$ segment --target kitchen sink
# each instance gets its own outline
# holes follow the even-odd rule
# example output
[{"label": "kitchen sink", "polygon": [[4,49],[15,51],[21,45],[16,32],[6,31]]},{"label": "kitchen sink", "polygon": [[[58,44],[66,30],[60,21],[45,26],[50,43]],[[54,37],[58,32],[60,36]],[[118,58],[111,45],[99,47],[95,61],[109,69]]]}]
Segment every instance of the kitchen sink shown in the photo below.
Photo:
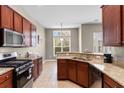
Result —
[{"label": "kitchen sink", "polygon": [[74,59],[87,61],[89,61],[92,60],[85,57],[83,58],[75,57],[71,58]]}]

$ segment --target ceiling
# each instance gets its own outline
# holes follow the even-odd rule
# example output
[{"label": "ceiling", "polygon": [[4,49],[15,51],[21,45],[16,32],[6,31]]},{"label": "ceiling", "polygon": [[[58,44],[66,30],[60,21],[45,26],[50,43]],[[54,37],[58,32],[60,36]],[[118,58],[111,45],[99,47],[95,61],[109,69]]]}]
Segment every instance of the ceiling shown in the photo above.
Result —
[{"label": "ceiling", "polygon": [[63,28],[75,27],[79,27],[81,25],[79,24],[95,23],[100,23],[101,21],[101,10],[99,5],[27,5],[17,6],[18,5],[14,6],[22,9],[33,18],[37,21],[43,26],[46,28],[58,28],[60,27],[60,23],[64,24],[63,25]]}]

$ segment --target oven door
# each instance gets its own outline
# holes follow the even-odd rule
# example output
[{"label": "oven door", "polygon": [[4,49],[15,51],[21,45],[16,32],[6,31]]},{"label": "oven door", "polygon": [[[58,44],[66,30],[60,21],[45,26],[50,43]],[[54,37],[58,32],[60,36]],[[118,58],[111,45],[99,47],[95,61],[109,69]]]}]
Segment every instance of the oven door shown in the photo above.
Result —
[{"label": "oven door", "polygon": [[32,68],[29,68],[29,69],[22,73],[17,76],[17,88],[22,88],[26,85],[28,87],[28,85],[27,85],[29,82],[30,80],[31,82],[32,76]]}]

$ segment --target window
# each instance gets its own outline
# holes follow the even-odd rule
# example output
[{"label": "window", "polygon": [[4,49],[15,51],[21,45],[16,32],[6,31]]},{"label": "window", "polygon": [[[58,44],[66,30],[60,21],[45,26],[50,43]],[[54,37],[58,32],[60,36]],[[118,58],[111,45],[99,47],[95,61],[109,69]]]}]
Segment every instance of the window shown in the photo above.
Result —
[{"label": "window", "polygon": [[101,32],[94,32],[93,35],[93,52],[101,53],[105,52],[103,53],[111,53],[111,47],[107,47],[103,46],[103,33]]},{"label": "window", "polygon": [[102,32],[94,32],[93,35],[93,51],[96,52],[103,52],[103,45]]},{"label": "window", "polygon": [[59,52],[69,52],[71,49],[70,50],[71,46],[71,31],[69,30],[65,30],[61,31],[55,30],[57,31],[53,31],[53,53],[55,57],[56,55],[56,53]]}]

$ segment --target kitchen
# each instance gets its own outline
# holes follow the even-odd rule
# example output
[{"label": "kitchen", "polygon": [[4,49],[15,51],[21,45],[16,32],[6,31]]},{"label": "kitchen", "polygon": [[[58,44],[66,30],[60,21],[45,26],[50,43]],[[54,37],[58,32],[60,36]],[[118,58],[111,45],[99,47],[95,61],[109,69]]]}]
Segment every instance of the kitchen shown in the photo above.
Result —
[{"label": "kitchen", "polygon": [[[124,7],[123,5],[103,5],[71,6],[31,6],[23,5],[25,6],[13,5],[1,5],[0,8],[0,48],[0,87],[3,88],[64,88],[123,88],[124,84],[123,77],[124,69],[123,58],[123,41],[124,37],[122,33],[124,31],[123,27],[123,23]],[[69,17],[69,16],[60,14],[60,19],[64,20],[64,23],[59,20],[56,29],[52,23],[58,19],[55,15],[59,16],[60,10],[64,12],[67,8],[66,14],[78,13],[76,14],[73,19],[81,14],[84,15],[81,17],[84,23],[78,19],[72,20],[81,22],[79,26],[73,27],[68,27],[69,23],[65,26],[66,23],[64,24]],[[84,9],[91,11],[89,12],[80,13]],[[48,14],[50,8],[53,13],[51,16]],[[41,25],[40,20],[46,27],[46,22],[47,26],[46,28]],[[42,13],[38,13],[42,8]],[[88,19],[86,23],[84,19]],[[53,25],[53,29],[49,27]],[[50,20],[51,17],[55,20]],[[92,13],[95,15],[88,15]],[[71,24],[73,22],[68,20]],[[76,12],[76,11],[80,9],[80,11]],[[51,21],[51,24],[48,23]],[[87,18],[87,14],[89,17]]]}]

